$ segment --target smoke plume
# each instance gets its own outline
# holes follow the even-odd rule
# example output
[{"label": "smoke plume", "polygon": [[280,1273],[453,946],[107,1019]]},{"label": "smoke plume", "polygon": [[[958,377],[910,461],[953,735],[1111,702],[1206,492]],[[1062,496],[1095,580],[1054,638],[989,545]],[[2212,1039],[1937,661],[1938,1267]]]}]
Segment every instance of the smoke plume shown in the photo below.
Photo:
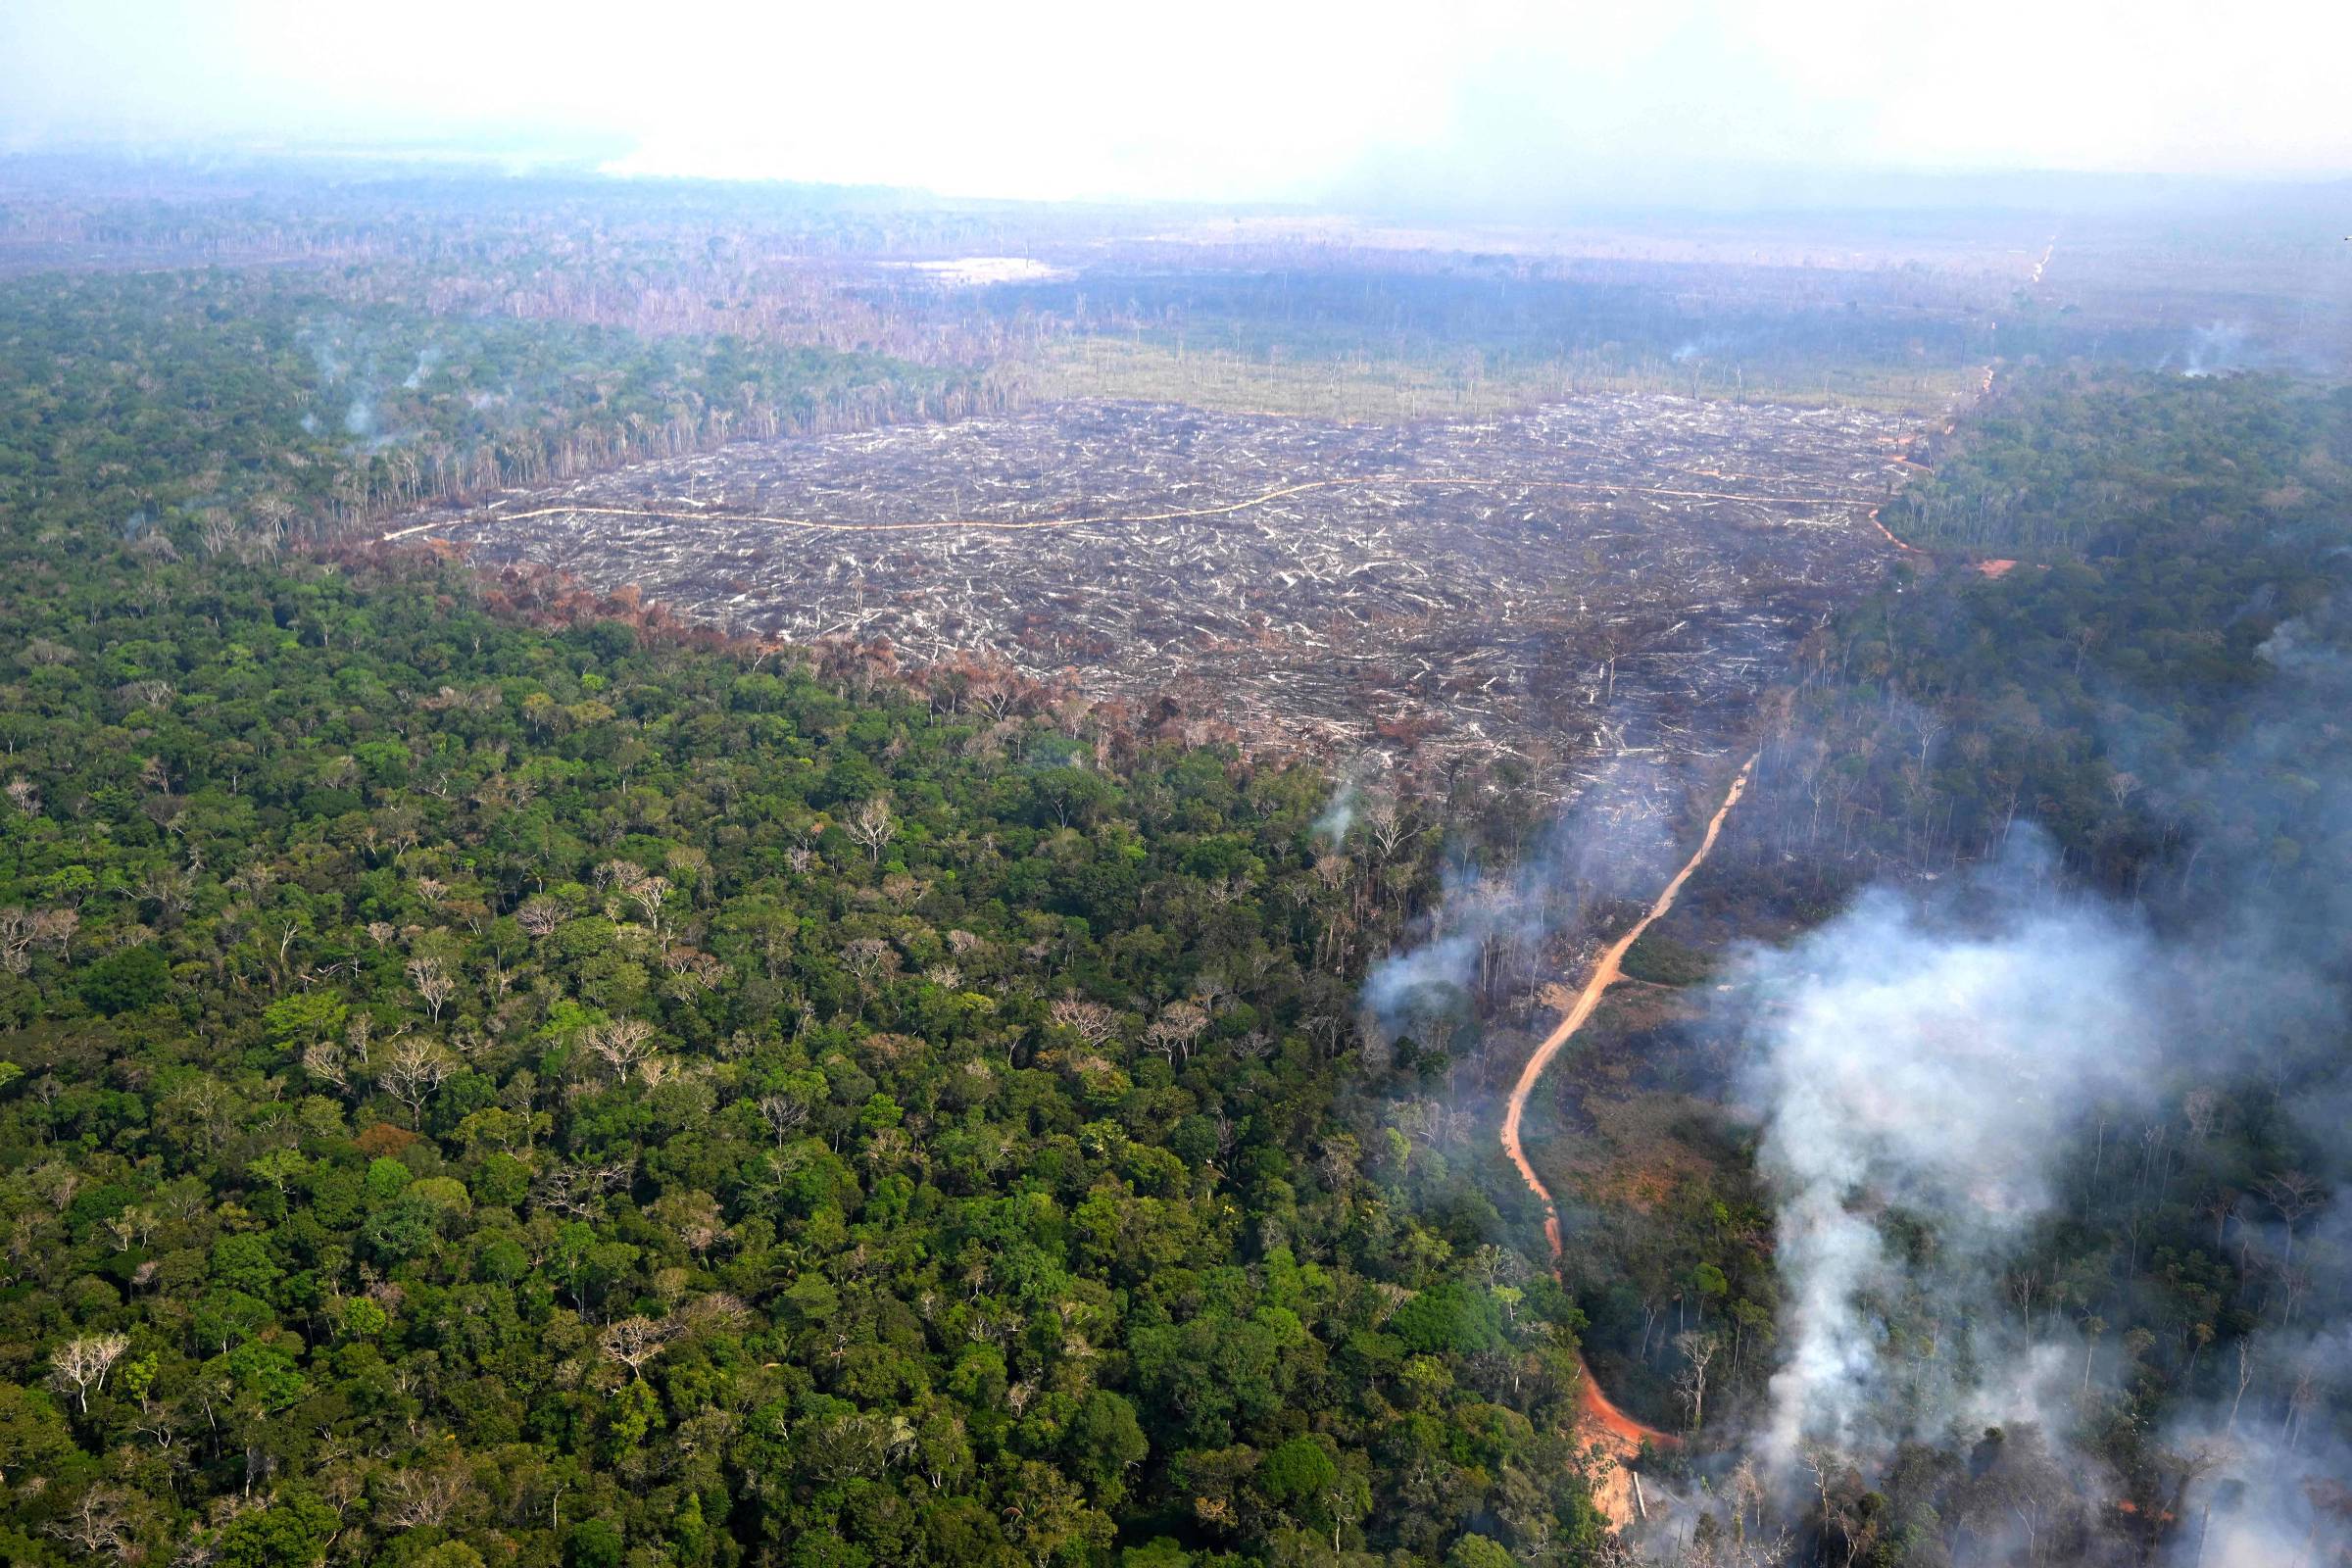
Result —
[{"label": "smoke plume", "polygon": [[1885,1458],[1901,1441],[2030,1413],[2036,1358],[2021,1345],[1953,1345],[1974,1353],[1907,1357],[1889,1336],[1901,1322],[1961,1324],[1997,1315],[1996,1279],[2003,1259],[2053,1203],[2054,1156],[2090,1104],[2142,1104],[2162,1055],[2162,1000],[2154,939],[2112,911],[2051,893],[2046,854],[2033,842],[1961,892],[1935,902],[1880,888],[1785,952],[1749,954],[1743,976],[1773,1016],[1759,1032],[1747,1090],[1764,1109],[1761,1165],[1779,1203],[1778,1259],[1785,1283],[1784,1364],[1772,1381],[1760,1450],[1772,1468],[1792,1474],[1807,1444]]},{"label": "smoke plume", "polygon": [[1554,972],[1544,951],[1553,936],[1576,929],[1601,903],[1630,896],[1648,896],[1674,869],[1678,855],[1669,820],[1679,775],[1653,762],[1619,758],[1583,788],[1541,835],[1533,850],[1505,871],[1458,859],[1446,872],[1443,898],[1409,946],[1385,957],[1366,977],[1360,1000],[1373,1029],[1391,1040],[1403,1033],[1426,1034],[1445,1017],[1461,1018],[1466,995],[1484,991],[1491,1000],[1505,988]]},{"label": "smoke plume", "polygon": [[[2242,322],[2217,321],[2193,329],[2181,357],[2180,373],[2191,378],[2222,374],[2249,368],[2255,362],[2249,352],[2249,330]],[[2169,368],[2172,358],[2168,357],[2165,368]]]}]

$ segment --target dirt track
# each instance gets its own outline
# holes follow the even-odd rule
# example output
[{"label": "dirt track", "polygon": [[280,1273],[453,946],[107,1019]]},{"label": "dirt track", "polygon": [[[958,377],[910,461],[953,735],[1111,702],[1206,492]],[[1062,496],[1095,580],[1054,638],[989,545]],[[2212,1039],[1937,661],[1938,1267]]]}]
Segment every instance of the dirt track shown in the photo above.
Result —
[{"label": "dirt track", "polygon": [[[1520,1132],[1526,1103],[1546,1066],[1593,1014],[1604,993],[1622,977],[1622,960],[1649,925],[1668,912],[1688,880],[1713,850],[1726,818],[1742,796],[1757,759],[1751,757],[1740,769],[1693,854],[1637,922],[1603,951],[1575,1002],[1531,1054],[1510,1094],[1500,1134],[1502,1150],[1545,1207],[1544,1231],[1557,1267],[1564,1242],[1554,1200],[1535,1172],[1524,1152]],[[1679,1440],[1661,1430],[1643,1425],[1613,1404],[1597,1386],[1588,1366],[1581,1365],[1580,1414],[1613,1457],[1622,1461],[1638,1453],[1644,1440],[1659,1447],[1673,1446]],[[1622,1462],[1613,1469],[1597,1500],[1614,1525],[1622,1528],[1632,1516],[1631,1481]]]}]

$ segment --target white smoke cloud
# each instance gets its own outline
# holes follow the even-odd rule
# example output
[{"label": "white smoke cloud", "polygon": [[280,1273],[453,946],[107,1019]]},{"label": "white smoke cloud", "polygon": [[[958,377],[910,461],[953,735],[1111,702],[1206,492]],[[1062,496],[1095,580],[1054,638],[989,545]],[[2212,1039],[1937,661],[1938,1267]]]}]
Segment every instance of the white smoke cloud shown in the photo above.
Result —
[{"label": "white smoke cloud", "polygon": [[1368,754],[1348,765],[1341,775],[1325,808],[1310,826],[1310,835],[1336,845],[1344,842],[1366,803],[1366,785],[1379,764],[1379,760]]},{"label": "white smoke cloud", "polygon": [[413,370],[402,381],[403,388],[413,391],[418,389],[438,366],[443,357],[443,351],[436,347],[428,346],[417,353]]},{"label": "white smoke cloud", "polygon": [[[1785,952],[1748,954],[1743,964],[1770,1016],[1756,1036],[1747,1091],[1765,1109],[1760,1164],[1779,1203],[1779,1263],[1786,1289],[1783,1366],[1773,1379],[1760,1444],[1764,1457],[1787,1473],[1813,1442],[1855,1455],[1885,1454],[1896,1442],[1962,1422],[2039,1415],[2053,1368],[2027,1347],[1977,1344],[1967,1359],[1940,1344],[1927,1359],[1889,1347],[1887,1313],[1913,1304],[1953,1324],[1996,1317],[1999,1262],[2053,1204],[2054,1160],[2087,1105],[2140,1102],[2148,1096],[2165,1036],[2156,943],[2143,929],[2107,908],[2047,894],[2035,845],[1954,898],[1935,903],[1880,888]],[[1897,1221],[1922,1224],[1931,1239],[1923,1258]]]},{"label": "white smoke cloud", "polygon": [[[2192,378],[2221,374],[2249,368],[2253,362],[2249,352],[2250,329],[2241,322],[2216,321],[2193,329],[2181,356],[2180,374]],[[2172,358],[2168,355],[2164,368],[2169,368]]]},{"label": "white smoke cloud", "polygon": [[[2339,1438],[2334,1423],[2352,1399],[2352,1207],[2338,1202],[2326,1209],[2294,1249],[2310,1304],[2246,1342],[2245,1386],[2232,1396],[2190,1408],[2174,1419],[2165,1435],[2170,1447],[2206,1454],[2213,1463],[2206,1492],[2182,1523],[2206,1568],[2269,1568],[2281,1563],[2340,1561],[2352,1548],[2352,1450]],[[2336,1149],[2352,1111],[2352,1085],[2342,1079],[2297,1103],[2296,1115],[2323,1149]]]},{"label": "white smoke cloud", "polygon": [[1678,858],[1668,806],[1678,798],[1675,771],[1649,762],[1619,758],[1581,789],[1529,854],[1504,871],[1458,861],[1446,871],[1444,896],[1411,944],[1372,966],[1360,998],[1377,1028],[1393,1039],[1453,1013],[1491,962],[1505,962],[1520,976],[1550,972],[1541,951],[1551,936],[1577,926],[1600,901],[1640,894],[1645,898],[1671,873]]},{"label": "white smoke cloud", "polygon": [[[2083,1547],[2131,1560],[2238,1568],[2320,1560],[2352,1543],[2352,1458],[2334,1422],[2352,1388],[2352,1208],[2325,1207],[2293,1243],[2247,1199],[2234,1217],[2269,1303],[2245,1346],[2247,1384],[2235,1387],[2236,1340],[2197,1394],[2182,1376],[2164,1425],[2147,1435],[2165,1493],[2126,1515],[2124,1482],[2080,1448],[2088,1411],[2119,1408],[2131,1356],[2099,1340],[2041,1278],[2037,1309],[2009,1292],[2038,1231],[2085,1200],[2083,1159],[2096,1142],[2112,1184],[2168,1135],[2185,1089],[2278,1068],[2278,1044],[2298,1030],[2340,1024],[2340,998],[2282,949],[2274,926],[2237,907],[2223,924],[2163,933],[2122,906],[2063,892],[2037,835],[2005,862],[1926,892],[1878,888],[1784,951],[1750,950],[1740,958],[1750,1053],[1742,1091],[1761,1120],[1759,1166],[1775,1200],[1782,1357],[1746,1444],[1793,1498],[1817,1450],[1884,1477],[1907,1441],[1957,1450],[1993,1427],[2047,1447],[2089,1509],[2076,1518]],[[2340,1065],[2287,1103],[2315,1150],[2334,1150],[2352,1103]],[[1984,1542],[1985,1563],[2036,1561],[2034,1543]],[[2308,1303],[2278,1317],[2276,1295],[2296,1269]]]}]

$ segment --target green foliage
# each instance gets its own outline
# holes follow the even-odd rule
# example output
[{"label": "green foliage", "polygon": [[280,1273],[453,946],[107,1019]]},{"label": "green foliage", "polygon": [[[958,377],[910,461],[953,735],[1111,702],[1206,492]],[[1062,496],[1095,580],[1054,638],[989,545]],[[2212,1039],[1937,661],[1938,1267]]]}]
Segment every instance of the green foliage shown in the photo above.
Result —
[{"label": "green foliage", "polygon": [[1514,1568],[1514,1560],[1508,1550],[1490,1537],[1470,1533],[1458,1539],[1447,1551],[1445,1568]]},{"label": "green foliage", "polygon": [[336,1515],[324,1502],[305,1492],[297,1492],[278,1497],[261,1509],[238,1516],[221,1531],[217,1541],[215,1560],[228,1568],[310,1568],[321,1561],[327,1544],[337,1529]]},{"label": "green foliage", "polygon": [[[706,438],[710,408],[782,396],[803,371],[738,345],[470,321],[449,325],[441,371],[375,408],[416,438],[377,447],[334,428],[365,354],[413,363],[398,312],[315,318],[301,282],[143,274],[4,285],[0,567],[0,906],[45,922],[0,993],[0,1223],[21,1244],[0,1310],[0,1472],[65,1476],[48,1501],[12,1490],[0,1522],[50,1554],[58,1501],[121,1469],[151,1555],[193,1541],[221,1564],[522,1563],[1100,1562],[1164,1535],[1198,1562],[1270,1553],[1304,1522],[1327,1546],[1435,1559],[1470,1519],[1501,1513],[1567,1541],[1588,1504],[1569,1447],[1574,1366],[1544,1316],[1472,1284],[1472,1256],[1501,1216],[1399,1127],[1410,1112],[1346,1045],[1359,966],[1413,916],[1444,836],[1381,863],[1348,851],[1366,895],[1344,943],[1308,827],[1330,790],[1314,771],[1174,745],[1017,683],[1001,719],[941,697],[955,680],[681,637],[629,606],[570,605],[433,560],[333,561],[253,545],[257,518],[298,534],[431,486],[435,451],[470,475],[645,451]],[[71,1340],[124,1342],[86,1414],[32,1387]],[[882,796],[902,830],[879,857],[839,823]],[[1500,1400],[1544,1434],[1497,1455],[1474,1439]],[[535,409],[527,433],[463,396],[492,383]]]},{"label": "green foliage", "polygon": [[[2352,454],[2352,391],[2321,389],[2274,376],[2100,375],[2044,371],[2012,377],[1995,400],[1977,412],[1949,461],[1896,497],[1884,515],[1889,529],[1918,544],[1949,546],[2036,561],[2127,559],[2211,523],[2233,535],[2296,528],[2301,518],[2342,502],[2352,478],[2342,465]],[[2161,571],[2161,558],[2143,564]]]},{"label": "green foliage", "polygon": [[1101,1388],[1088,1394],[1071,1422],[1068,1439],[1073,1464],[1098,1496],[1117,1500],[1126,1471],[1147,1459],[1151,1446],[1141,1427],[1133,1404],[1121,1395]]},{"label": "green foliage", "polygon": [[1886,519],[1899,533],[2020,564],[1990,579],[1957,560],[1897,581],[1840,616],[1801,662],[1789,723],[1765,747],[1755,783],[1765,808],[1740,813],[1727,866],[1745,858],[1794,906],[1817,915],[1857,880],[1885,870],[1915,874],[2000,853],[2021,823],[2049,836],[2070,872],[2124,897],[2215,898],[2247,874],[2279,878],[2274,902],[2327,891],[2344,867],[2331,810],[2314,805],[2339,768],[2336,732],[2303,715],[2341,705],[2342,692],[2309,686],[2348,643],[2340,609],[2352,587],[2341,525],[2352,499],[2352,389],[2322,390],[2267,377],[2092,376],[2047,371],[2018,376],[1929,478],[1905,490]]},{"label": "green foliage", "polygon": [[78,1451],[67,1421],[46,1391],[30,1390],[8,1383],[0,1383],[0,1475],[48,1474]]},{"label": "green foliage", "polygon": [[1713,960],[1706,953],[1652,930],[1634,943],[1621,961],[1622,972],[1629,977],[1645,983],[1673,986],[1693,986],[1706,980],[1713,971]]},{"label": "green foliage", "polygon": [[1397,1309],[1388,1327],[1410,1349],[1424,1353],[1471,1354],[1496,1348],[1504,1343],[1499,1306],[1493,1298],[1465,1282],[1449,1281],[1425,1290]]},{"label": "green foliage", "polygon": [[1326,1448],[1312,1439],[1303,1437],[1291,1440],[1264,1456],[1259,1477],[1268,1495],[1278,1502],[1317,1498],[1334,1485],[1340,1472]]},{"label": "green foliage", "polygon": [[601,1519],[589,1519],[573,1525],[565,1538],[564,1558],[566,1568],[622,1568],[625,1544],[620,1531],[609,1522]]},{"label": "green foliage", "polygon": [[163,1001],[170,988],[171,974],[163,954],[151,946],[142,945],[116,952],[89,965],[81,974],[78,989],[81,1000],[94,1011],[109,1015],[140,1010]]}]

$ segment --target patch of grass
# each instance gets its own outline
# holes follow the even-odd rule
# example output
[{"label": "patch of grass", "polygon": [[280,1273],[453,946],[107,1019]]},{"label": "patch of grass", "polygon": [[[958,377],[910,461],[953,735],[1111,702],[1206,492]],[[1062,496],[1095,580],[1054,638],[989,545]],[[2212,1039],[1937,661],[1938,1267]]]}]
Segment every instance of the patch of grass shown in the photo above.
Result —
[{"label": "patch of grass", "polygon": [[1473,359],[1457,364],[1365,355],[1342,358],[1191,349],[1150,338],[1087,337],[1061,342],[1030,369],[1031,390],[1043,398],[1128,400],[1172,403],[1224,412],[1298,416],[1356,423],[1401,423],[1425,419],[1481,417],[1584,393],[1665,394],[1810,406],[1864,407],[1901,411],[1944,408],[1974,386],[1979,372],[1842,368],[1802,383],[1768,384],[1744,377],[1735,367],[1624,361],[1600,353],[1496,368]]},{"label": "patch of grass", "polygon": [[1621,966],[1626,976],[1647,983],[1670,986],[1688,986],[1704,982],[1713,972],[1713,961],[1710,954],[1652,931],[1643,935],[1626,954]]}]

